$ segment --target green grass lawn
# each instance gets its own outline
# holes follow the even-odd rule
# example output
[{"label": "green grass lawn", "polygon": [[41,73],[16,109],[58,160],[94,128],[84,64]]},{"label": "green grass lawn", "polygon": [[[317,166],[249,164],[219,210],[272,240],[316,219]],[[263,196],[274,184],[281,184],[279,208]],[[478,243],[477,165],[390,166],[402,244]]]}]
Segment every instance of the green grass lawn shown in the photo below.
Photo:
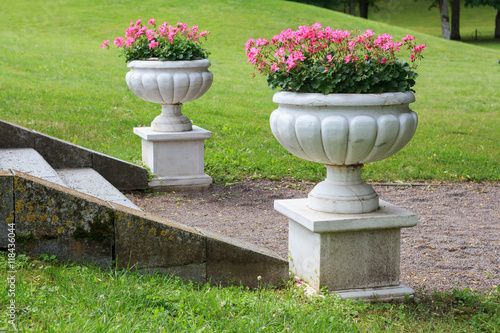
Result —
[{"label": "green grass lawn", "polygon": [[317,181],[324,177],[325,169],[322,165],[298,159],[283,149],[273,137],[268,124],[269,114],[277,107],[272,101],[273,91],[267,87],[264,77],[252,77],[252,68],[246,61],[243,44],[250,38],[271,37],[284,29],[317,22],[341,29],[372,29],[377,33],[390,33],[399,38],[409,33],[428,45],[415,88],[417,101],[411,106],[419,115],[419,128],[409,145],[392,158],[369,164],[364,169],[364,178],[373,181],[492,181],[500,179],[499,147],[500,73],[500,51],[442,39],[419,32],[422,25],[430,25],[430,20],[407,21],[404,28],[379,23],[293,2],[256,0],[252,1],[225,0],[180,2],[171,0],[142,2],[136,0],[122,1],[93,1],[61,0],[55,1],[27,0],[3,3],[0,51],[0,118],[130,161],[141,160],[140,139],[132,133],[133,127],[149,124],[160,111],[160,106],[140,100],[127,87],[124,78],[128,68],[117,51],[101,50],[100,42],[122,35],[131,20],[155,18],[173,23],[181,21],[213,32],[205,45],[212,53],[209,58],[214,76],[213,86],[201,99],[184,104],[183,111],[195,124],[213,132],[213,138],[206,141],[205,158],[206,171],[218,182],[234,181],[243,177],[259,177]]},{"label": "green grass lawn", "polygon": [[[238,287],[222,288],[206,284],[188,283],[168,275],[142,275],[128,271],[114,271],[100,269],[92,265],[83,266],[70,262],[59,262],[52,255],[41,258],[29,258],[21,255],[17,259],[19,273],[15,285],[16,303],[15,321],[19,332],[250,332],[457,332],[496,332],[500,327],[500,293],[496,291],[480,294],[456,289],[449,293],[420,294],[418,300],[410,300],[400,303],[367,303],[336,299],[333,295],[307,297],[302,288],[286,283],[278,288],[263,287],[255,290]],[[7,325],[7,306],[12,298],[5,291],[10,288],[5,277],[0,278],[0,332],[12,332],[17,331]],[[2,272],[8,270],[6,253],[0,253],[0,268]]]},{"label": "green grass lawn", "polygon": [[[500,51],[442,39],[419,31],[417,24],[407,24],[404,28],[378,23],[292,2],[253,0],[176,1],[170,0],[141,2],[136,0],[90,1],[66,0],[22,0],[2,3],[0,35],[0,118],[130,161],[141,160],[140,139],[133,134],[132,127],[149,124],[160,111],[160,106],[142,101],[130,92],[125,83],[126,65],[116,52],[99,49],[101,41],[121,35],[131,20],[155,18],[175,23],[181,21],[213,32],[205,46],[210,49],[214,84],[204,97],[184,105],[183,111],[197,125],[212,131],[214,137],[206,142],[205,156],[206,172],[219,182],[229,182],[245,177],[266,177],[272,179],[320,180],[324,177],[324,166],[293,157],[273,139],[268,123],[269,115],[276,107],[263,77],[252,78],[252,68],[246,61],[243,45],[248,38],[271,37],[286,28],[318,22],[341,29],[373,29],[377,33],[389,32],[399,38],[409,33],[429,46],[417,82],[417,102],[411,106],[419,114],[420,122],[416,135],[406,148],[392,158],[367,165],[364,172],[366,178],[375,181],[493,181],[499,179],[499,163]],[[333,296],[309,298],[299,289],[288,284],[276,289],[221,288],[182,282],[169,276],[140,275],[128,272],[116,272],[49,259],[38,260],[20,256],[16,289],[17,322],[24,331],[103,332],[148,331],[183,331],[281,332],[363,331],[422,332],[495,331],[500,327],[499,291],[487,295],[475,294],[467,290],[444,294],[422,295],[420,302],[369,304],[336,300]],[[8,283],[1,273],[0,284],[0,331],[7,331]],[[7,273],[7,255],[1,254],[0,271]]]}]

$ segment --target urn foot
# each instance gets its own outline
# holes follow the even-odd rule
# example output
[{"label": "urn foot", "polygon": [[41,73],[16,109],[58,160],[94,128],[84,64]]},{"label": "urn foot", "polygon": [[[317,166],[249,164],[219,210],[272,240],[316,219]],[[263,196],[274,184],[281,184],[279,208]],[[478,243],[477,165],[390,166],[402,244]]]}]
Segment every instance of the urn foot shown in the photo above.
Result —
[{"label": "urn foot", "polygon": [[347,165],[342,166],[330,165],[326,165],[327,169],[327,176],[326,180],[316,185],[313,190],[309,193],[307,205],[312,210],[323,212],[341,214],[360,214],[372,212],[379,208],[379,198],[377,194],[371,186],[362,181],[361,176],[361,164],[357,165]]},{"label": "urn foot", "polygon": [[189,118],[181,113],[181,104],[175,104],[173,105],[162,105],[162,113],[154,119],[151,125],[153,131],[158,132],[183,132],[192,130],[192,123]]}]

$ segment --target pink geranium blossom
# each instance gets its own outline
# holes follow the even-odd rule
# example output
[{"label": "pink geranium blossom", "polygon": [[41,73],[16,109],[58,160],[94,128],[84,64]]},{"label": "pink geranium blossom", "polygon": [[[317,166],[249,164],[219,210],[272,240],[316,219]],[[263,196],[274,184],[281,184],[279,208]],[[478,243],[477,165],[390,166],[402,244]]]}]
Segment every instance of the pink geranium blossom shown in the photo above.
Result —
[{"label": "pink geranium blossom", "polygon": [[[300,89],[306,84],[304,80],[312,80],[313,86],[318,87],[316,78],[323,76],[333,78],[331,72],[345,67],[349,73],[360,73],[360,80],[365,80],[362,76],[373,71],[365,71],[364,68],[377,68],[381,71],[390,70],[391,66],[409,66],[412,70],[417,68],[418,60],[422,59],[421,51],[425,48],[425,44],[417,46],[413,36],[407,35],[398,41],[391,35],[386,33],[377,35],[371,30],[367,30],[362,33],[357,33],[346,30],[334,29],[329,26],[323,27],[319,22],[309,26],[299,26],[297,30],[287,29],[269,39],[259,38],[255,39],[251,38],[244,44],[248,62],[254,65],[257,72],[269,76],[272,87],[280,87],[284,89]],[[401,61],[396,57],[403,47],[410,52],[409,64]],[[306,89],[312,89],[310,85]],[[407,72],[406,68],[403,72]]]},{"label": "pink geranium blossom", "polygon": [[115,37],[114,43],[113,41],[114,45],[116,45],[118,47],[122,47],[124,42],[124,38],[122,37],[117,37],[116,39]]},{"label": "pink geranium blossom", "polygon": [[394,41],[394,37],[387,33],[376,36],[372,30],[366,30],[363,34],[355,35],[346,30],[335,30],[328,26],[323,28],[321,24],[317,23],[310,26],[301,26],[295,31],[288,29],[283,31],[269,40],[260,38],[256,39],[249,39],[245,44],[245,49],[249,62],[253,64],[261,64],[262,60],[269,60],[270,67],[263,67],[259,65],[257,70],[264,73],[276,72],[277,68],[288,72],[294,68],[299,69],[303,67],[305,61],[320,62],[325,66],[333,66],[333,60],[341,61],[346,64],[351,63],[357,66],[362,61],[367,61],[371,59],[378,59],[381,64],[392,63],[396,60],[395,54],[400,51],[403,44],[415,54],[411,58],[412,63],[416,58],[416,54],[420,52],[425,48],[425,44],[415,47],[413,36],[407,35],[400,41]]},{"label": "pink geranium blossom", "polygon": [[151,41],[148,45],[150,49],[151,49],[155,48],[159,46],[159,42],[155,41]]},{"label": "pink geranium blossom", "polygon": [[[204,59],[208,57],[209,52],[202,48],[200,40],[202,38],[206,39],[210,31],[204,31],[199,34],[199,27],[195,25],[191,27],[184,23],[179,22],[175,25],[171,25],[167,22],[164,22],[157,27],[157,19],[151,18],[147,22],[151,27],[142,24],[142,20],[131,21],[129,26],[125,30],[124,36],[116,37],[113,44],[122,49],[127,62],[133,60],[140,60],[155,57],[161,60],[185,60]],[[185,47],[178,48],[170,47],[179,41],[179,40],[183,41]],[[109,39],[101,45],[103,48],[108,46]],[[259,62],[264,66],[268,63],[264,60]],[[171,49],[176,50],[171,53]]]},{"label": "pink geranium blossom", "polygon": [[101,48],[103,48],[107,47],[109,42],[110,42],[110,40],[106,40],[102,42],[104,43],[101,44]]},{"label": "pink geranium blossom", "polygon": [[419,53],[423,51],[425,49],[426,45],[427,44],[421,44],[423,45],[414,46],[416,47],[412,48],[412,51],[415,53]]}]

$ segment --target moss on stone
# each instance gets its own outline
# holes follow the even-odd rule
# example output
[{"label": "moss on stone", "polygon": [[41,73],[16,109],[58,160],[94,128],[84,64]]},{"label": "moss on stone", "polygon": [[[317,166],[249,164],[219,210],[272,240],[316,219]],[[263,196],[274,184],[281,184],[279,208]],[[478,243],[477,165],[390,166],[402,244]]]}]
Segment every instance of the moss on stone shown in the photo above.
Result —
[{"label": "moss on stone", "polygon": [[115,214],[113,210],[108,210],[106,214],[107,218],[102,219],[95,215],[93,223],[89,223],[90,231],[86,231],[85,229],[78,225],[73,235],[73,239],[78,240],[84,238],[88,238],[96,241],[101,242],[114,235],[113,222],[114,222]]},{"label": "moss on stone", "polygon": [[30,243],[36,241],[37,239],[33,232],[31,232],[27,235],[17,234],[16,232],[15,237],[16,242],[20,242],[18,243],[25,244]]}]

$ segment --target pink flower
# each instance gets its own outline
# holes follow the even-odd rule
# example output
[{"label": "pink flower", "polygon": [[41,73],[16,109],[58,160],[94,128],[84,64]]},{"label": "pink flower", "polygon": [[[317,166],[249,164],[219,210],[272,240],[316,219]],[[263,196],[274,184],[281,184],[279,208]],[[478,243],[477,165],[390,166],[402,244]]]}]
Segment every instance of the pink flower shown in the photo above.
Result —
[{"label": "pink flower", "polygon": [[124,42],[124,41],[123,37],[117,37],[116,39],[115,37],[114,43],[113,41],[114,45],[116,45],[118,47],[122,47]]},{"label": "pink flower", "polygon": [[410,57],[411,62],[413,62],[415,57],[415,55],[411,54]]},{"label": "pink flower", "polygon": [[187,28],[187,24],[184,24],[180,22],[178,22],[177,25],[178,29],[179,27],[182,33],[184,33],[185,32]]},{"label": "pink flower", "polygon": [[263,46],[267,44],[268,44],[268,40],[266,39],[264,39],[258,38],[256,42],[256,46]]},{"label": "pink flower", "polygon": [[350,62],[350,61],[353,62],[359,59],[352,53],[350,54],[348,54],[344,59],[346,64]]},{"label": "pink flower", "polygon": [[148,24],[151,25],[155,25],[157,21],[156,19],[152,18],[149,20],[148,19]]},{"label": "pink flower", "polygon": [[255,64],[257,61],[256,57],[257,57],[260,51],[260,50],[254,47],[252,47],[247,53],[248,61],[246,62],[252,62],[250,63]]},{"label": "pink flower", "polygon": [[426,44],[422,44],[422,45],[415,46],[412,50],[413,52],[418,53],[424,50],[426,46]]},{"label": "pink flower", "polygon": [[108,46],[107,44],[108,44],[110,40],[106,40],[102,42],[104,43],[101,44],[101,48],[104,48]]},{"label": "pink flower", "polygon": [[135,42],[135,38],[131,37],[128,37],[125,43],[125,46],[128,47],[133,46],[131,45]]},{"label": "pink flower", "polygon": [[363,35],[362,35],[365,39],[374,36],[374,34],[373,30],[368,29],[368,31],[367,29]]},{"label": "pink flower", "polygon": [[381,64],[385,64],[387,60],[383,58],[382,57]]},{"label": "pink flower", "polygon": [[159,42],[155,41],[152,41],[148,44],[149,48],[150,49],[155,48],[159,46]]},{"label": "pink flower", "polygon": [[416,38],[412,36],[407,34],[406,36],[401,39],[404,41],[413,40]]},{"label": "pink flower", "polygon": [[204,31],[200,33],[200,37],[204,37],[210,33],[210,31]]},{"label": "pink flower", "polygon": [[156,35],[155,31],[151,29],[147,29],[149,30],[146,30],[146,36],[148,37],[148,41],[151,41]]},{"label": "pink flower", "polygon": [[255,40],[251,38],[251,39],[248,40],[245,44],[245,49],[247,53],[254,44],[255,44]]}]

